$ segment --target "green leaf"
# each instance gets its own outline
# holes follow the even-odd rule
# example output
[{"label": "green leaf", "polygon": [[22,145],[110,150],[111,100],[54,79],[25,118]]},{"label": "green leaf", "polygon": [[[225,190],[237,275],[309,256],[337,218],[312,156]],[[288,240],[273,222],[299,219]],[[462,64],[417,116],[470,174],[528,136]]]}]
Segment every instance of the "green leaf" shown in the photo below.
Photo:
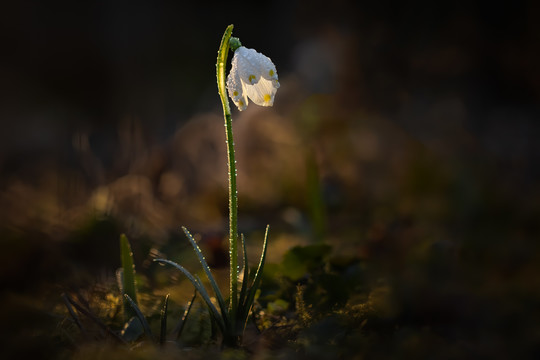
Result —
[{"label": "green leaf", "polygon": [[191,282],[200,294],[210,310],[212,315],[215,319],[222,332],[225,333],[226,329],[225,323],[223,317],[219,313],[213,304],[205,288],[190,272],[180,265],[172,261],[164,259],[154,259],[154,261],[171,265],[181,271]]},{"label": "green leaf", "polygon": [[[120,237],[120,246],[122,269],[121,277],[122,281],[121,291],[123,295],[128,295],[132,300],[134,304],[138,305],[135,280],[135,269],[133,260],[133,256],[129,242],[126,236],[123,233]],[[124,316],[126,321],[136,315],[132,308],[128,303],[124,296]]]},{"label": "green leaf", "polygon": [[288,309],[290,304],[285,300],[281,299],[277,299],[273,301],[268,303],[267,306],[268,313],[273,314],[282,314]]},{"label": "green leaf", "polygon": [[[244,260],[243,265],[243,278],[240,295],[239,298],[239,303],[241,307],[243,306],[246,294],[247,289],[247,285],[249,281],[249,270],[247,254],[245,239],[244,235],[242,233],[241,235],[242,247]],[[243,311],[240,308],[239,311]]]},{"label": "green leaf", "polygon": [[184,227],[182,227],[183,230],[194,249],[196,254],[215,293],[217,298],[224,322],[228,325],[227,308],[225,302],[223,298],[220,290],[214,278],[202,252],[192,236],[188,230]]},{"label": "green leaf", "polygon": [[296,281],[303,277],[306,273],[315,268],[321,266],[324,262],[325,257],[330,253],[331,247],[326,244],[316,244],[318,245],[301,246],[297,246],[288,251],[284,256],[282,264],[282,274],[294,281]]},{"label": "green leaf", "polygon": [[140,338],[144,333],[144,329],[138,317],[134,316],[129,321],[125,323],[124,327],[121,332],[122,339],[128,342],[133,342]]},{"label": "green leaf", "polygon": [[195,301],[197,293],[197,289],[195,289],[194,292],[193,296],[186,309],[185,310],[183,315],[176,327],[173,333],[177,333],[176,339],[178,340],[180,337],[182,333],[189,315]]},{"label": "green leaf", "polygon": [[149,325],[146,319],[140,310],[138,306],[131,298],[128,294],[124,294],[124,298],[128,300],[129,305],[131,306],[142,325],[145,333],[150,339],[154,339]]},{"label": "green leaf", "polygon": [[255,295],[260,285],[266,257],[267,245],[267,241],[269,229],[269,225],[268,225],[265,232],[263,247],[259,264],[251,287],[249,290],[247,298],[242,308],[241,321],[244,326],[247,320],[252,306],[255,298]]}]

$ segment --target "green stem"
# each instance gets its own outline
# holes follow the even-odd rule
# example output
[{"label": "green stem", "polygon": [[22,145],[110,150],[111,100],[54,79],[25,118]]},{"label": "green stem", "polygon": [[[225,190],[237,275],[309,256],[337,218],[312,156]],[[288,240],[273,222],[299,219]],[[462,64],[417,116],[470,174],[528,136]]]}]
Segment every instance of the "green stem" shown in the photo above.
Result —
[{"label": "green stem", "polygon": [[229,309],[230,313],[231,326],[234,332],[235,327],[236,313],[238,306],[238,268],[237,259],[238,255],[237,246],[237,204],[236,163],[235,159],[231,112],[225,86],[225,78],[227,59],[229,48],[229,41],[232,34],[233,25],[229,25],[224,33],[218,53],[217,64],[216,63],[218,91],[222,103],[225,121],[226,137],[228,160],[229,188],[229,244],[230,266],[230,305]]}]

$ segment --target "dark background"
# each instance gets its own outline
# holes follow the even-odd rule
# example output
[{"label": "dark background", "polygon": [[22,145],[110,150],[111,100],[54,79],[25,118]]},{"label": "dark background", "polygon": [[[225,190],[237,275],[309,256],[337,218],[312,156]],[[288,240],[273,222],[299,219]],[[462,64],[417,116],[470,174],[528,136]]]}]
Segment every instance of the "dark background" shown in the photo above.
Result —
[{"label": "dark background", "polygon": [[[59,1],[45,2],[22,1],[4,5],[2,13],[2,115],[2,163],[7,170],[52,154],[65,161],[72,147],[71,135],[81,129],[96,138],[92,145],[103,160],[109,162],[117,124],[127,116],[136,117],[150,142],[165,141],[189,116],[202,111],[218,111],[219,104],[214,93],[214,58],[222,30],[229,22],[236,25],[235,33],[248,46],[271,55],[283,76],[294,74],[306,77],[307,70],[299,53],[316,39],[326,38],[326,43],[342,42],[339,64],[322,66],[328,78],[334,76],[352,92],[348,99],[360,109],[380,112],[416,136],[439,136],[445,125],[443,120],[433,119],[420,120],[418,114],[438,99],[452,97],[460,101],[465,112],[463,125],[485,148],[503,161],[532,163],[539,157],[536,143],[539,81],[538,60],[538,26],[534,20],[538,10],[534,2],[491,3],[475,2],[361,2],[337,1],[330,4],[294,1],[251,4],[247,7],[183,5],[177,2],[93,2],[85,5]],[[312,82],[304,80],[313,92],[332,92],[332,80],[316,82],[312,73]]]},{"label": "dark background", "polygon": [[[451,312],[458,320],[449,327],[473,327],[475,338],[489,356],[516,346],[527,356],[539,340],[536,322],[540,296],[538,243],[540,206],[539,169],[540,101],[540,6],[535,2],[336,1],[326,2],[294,1],[206,4],[202,2],[158,1],[97,1],[89,3],[61,1],[13,1],[0,7],[0,218],[2,249],[0,272],[4,308],[2,316],[21,324],[13,333],[26,336],[23,320],[37,301],[52,308],[64,287],[75,286],[118,267],[117,234],[125,231],[133,241],[139,266],[152,246],[166,248],[178,235],[178,225],[186,225],[209,238],[226,233],[227,199],[221,109],[215,83],[215,59],[223,31],[230,23],[243,44],[272,58],[282,82],[272,110],[250,106],[243,114],[233,109],[239,166],[240,226],[247,233],[270,222],[278,234],[293,234],[306,243],[326,240],[338,252],[354,248],[354,254],[378,265],[383,275],[394,280],[405,316],[417,319],[426,308],[425,323],[447,311],[445,296],[450,292],[456,302]],[[443,264],[443,279],[426,275],[434,263]],[[21,309],[9,310],[22,299],[31,299]],[[274,248],[274,262],[288,245]],[[492,345],[509,338],[508,347]]]}]

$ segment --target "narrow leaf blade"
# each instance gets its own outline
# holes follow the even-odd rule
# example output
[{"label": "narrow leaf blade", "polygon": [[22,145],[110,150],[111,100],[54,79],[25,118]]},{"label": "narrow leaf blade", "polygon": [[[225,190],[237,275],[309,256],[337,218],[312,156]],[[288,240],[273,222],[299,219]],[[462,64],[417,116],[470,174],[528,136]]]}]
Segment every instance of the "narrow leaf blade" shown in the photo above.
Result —
[{"label": "narrow leaf blade", "polygon": [[243,307],[247,289],[247,285],[249,281],[249,269],[247,253],[245,239],[244,234],[241,234],[241,238],[243,254],[244,261],[243,262],[243,278],[240,295],[239,298],[239,313],[243,313]]},{"label": "narrow leaf blade", "polygon": [[191,300],[188,304],[181,319],[180,320],[174,331],[177,334],[176,339],[178,340],[182,334],[185,325],[192,308],[197,294],[197,289],[195,289],[194,292],[193,296]]},{"label": "narrow leaf blade", "polygon": [[131,306],[135,313],[137,317],[140,321],[143,326],[144,331],[147,336],[151,339],[153,339],[153,336],[149,325],[146,319],[140,310],[138,306],[131,298],[128,294],[124,294],[124,296],[127,300],[130,306]]},{"label": "narrow leaf blade", "polygon": [[165,298],[164,305],[161,311],[161,315],[160,340],[159,338],[160,346],[164,344],[166,340],[167,324],[167,316],[168,306],[169,294],[167,294]]},{"label": "narrow leaf blade", "polygon": [[[132,300],[134,304],[138,305],[137,299],[135,279],[135,269],[133,259],[133,255],[130,244],[126,236],[123,233],[120,237],[120,245],[122,269],[122,286],[121,290],[123,295],[128,295]],[[137,314],[131,308],[124,297],[124,316],[126,321]]]},{"label": "narrow leaf blade", "polygon": [[244,325],[247,320],[255,297],[256,292],[260,285],[266,257],[267,245],[267,241],[269,229],[269,224],[266,228],[264,239],[263,248],[261,255],[260,261],[251,287],[249,290],[248,295],[244,304],[242,316],[241,320]]},{"label": "narrow leaf blade", "polygon": [[227,312],[227,308],[225,302],[223,298],[220,290],[214,278],[203,254],[198,245],[195,241],[193,237],[188,230],[184,227],[182,227],[183,230],[195,251],[195,252],[212,287],[216,295],[218,302],[223,318],[226,324],[228,321]]},{"label": "narrow leaf blade", "polygon": [[198,281],[196,279],[190,272],[180,265],[172,261],[164,259],[154,259],[154,261],[171,265],[183,273],[194,286],[200,294],[207,305],[219,326],[222,331],[225,332],[225,325],[223,317],[219,313],[213,304],[206,290],[202,284]]}]

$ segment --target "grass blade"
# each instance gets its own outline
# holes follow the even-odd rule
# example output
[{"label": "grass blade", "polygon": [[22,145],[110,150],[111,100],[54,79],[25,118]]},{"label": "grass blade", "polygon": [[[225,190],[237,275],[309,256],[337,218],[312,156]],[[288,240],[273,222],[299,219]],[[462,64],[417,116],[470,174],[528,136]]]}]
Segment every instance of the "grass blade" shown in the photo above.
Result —
[{"label": "grass blade", "polygon": [[260,285],[261,280],[265,261],[266,257],[267,243],[268,234],[269,230],[269,226],[267,225],[264,238],[263,249],[261,255],[260,261],[251,287],[249,290],[248,295],[245,302],[243,306],[243,311],[241,319],[243,324],[247,321],[255,296],[256,292]]},{"label": "grass blade", "polygon": [[249,270],[247,254],[245,239],[244,235],[242,234],[241,233],[241,238],[243,254],[244,261],[243,262],[243,278],[240,295],[239,298],[239,312],[242,313],[243,311],[244,297],[245,299],[247,289],[247,285],[249,281]]},{"label": "grass blade", "polygon": [[161,311],[161,319],[160,336],[159,340],[160,346],[164,344],[166,340],[167,324],[167,314],[168,306],[169,294],[166,294],[164,305]]},{"label": "grass blade", "polygon": [[202,252],[192,236],[186,227],[182,227],[183,230],[194,249],[198,258],[213,289],[216,295],[224,321],[228,324],[227,309],[225,302],[223,298],[220,290],[214,278]]},{"label": "grass blade", "polygon": [[124,294],[125,300],[126,298],[128,302],[134,311],[137,317],[140,321],[143,326],[146,335],[151,339],[153,339],[153,335],[152,335],[150,327],[146,319],[140,310],[138,306],[131,298],[128,294]]},{"label": "grass blade", "polygon": [[[133,254],[128,239],[123,233],[120,237],[120,246],[122,269],[122,295],[128,295],[135,305],[138,305],[137,298],[135,280],[135,269],[133,259]],[[128,321],[131,317],[136,316],[136,314],[132,307],[128,305],[126,298],[124,296],[124,313],[125,321]]]},{"label": "grass blade", "polygon": [[175,329],[174,332],[177,333],[176,339],[178,340],[180,337],[183,331],[186,322],[191,310],[197,294],[197,289],[195,289],[193,296],[186,309],[183,315]]},{"label": "grass blade", "polygon": [[225,333],[226,329],[224,319],[219,313],[213,304],[205,288],[190,272],[180,265],[172,261],[164,259],[154,259],[154,261],[171,265],[181,271],[191,282],[200,294],[210,310],[212,315],[214,316],[223,333]]}]

